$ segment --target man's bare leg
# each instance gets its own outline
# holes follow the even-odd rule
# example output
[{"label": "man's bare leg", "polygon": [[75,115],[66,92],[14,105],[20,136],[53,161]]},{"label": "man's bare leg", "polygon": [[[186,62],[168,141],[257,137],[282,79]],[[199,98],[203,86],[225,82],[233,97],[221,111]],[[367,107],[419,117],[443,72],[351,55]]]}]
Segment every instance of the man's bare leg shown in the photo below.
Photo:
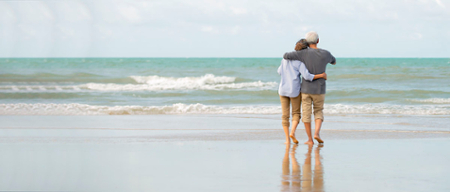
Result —
[{"label": "man's bare leg", "polygon": [[295,132],[297,127],[299,123],[298,121],[292,121],[292,127],[290,135],[290,138],[292,138],[293,142],[297,144],[298,144],[298,141],[295,137]]},{"label": "man's bare leg", "polygon": [[308,123],[305,122],[304,124],[306,132],[308,137],[308,142],[307,140],[304,144],[312,145],[314,144],[311,132],[311,124],[310,122]]},{"label": "man's bare leg", "polygon": [[322,119],[316,119],[315,122],[315,132],[314,139],[315,139],[320,143],[324,143],[324,142],[320,137],[320,131],[322,123],[323,122]]},{"label": "man's bare leg", "polygon": [[323,178],[323,167],[321,163],[321,159],[320,150],[323,146],[322,144],[319,144],[315,150],[315,163],[313,181],[313,185],[314,191],[324,191],[323,188],[324,190],[323,183],[324,185]]},{"label": "man's bare leg", "polygon": [[287,126],[283,126],[284,132],[285,132],[286,140],[285,144],[290,144],[289,129],[289,127]]},{"label": "man's bare leg", "polygon": [[308,147],[308,151],[305,155],[306,157],[303,166],[303,171],[301,185],[302,190],[300,191],[313,191],[312,189],[313,185],[312,180],[313,182],[312,173],[312,154],[311,156],[313,145],[309,145]]}]

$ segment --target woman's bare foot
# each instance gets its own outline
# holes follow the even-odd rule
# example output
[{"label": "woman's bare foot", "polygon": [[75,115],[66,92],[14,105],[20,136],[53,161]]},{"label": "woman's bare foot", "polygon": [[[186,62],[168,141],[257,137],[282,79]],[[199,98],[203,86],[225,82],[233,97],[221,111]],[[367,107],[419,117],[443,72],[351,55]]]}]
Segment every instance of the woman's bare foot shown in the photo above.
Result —
[{"label": "woman's bare foot", "polygon": [[289,139],[287,140],[286,140],[285,144],[290,144],[290,139]]},{"label": "woman's bare foot", "polygon": [[318,141],[319,143],[320,144],[325,142],[319,137],[321,136],[316,135],[318,136],[314,136],[314,139]]},{"label": "woman's bare foot", "polygon": [[314,142],[311,140],[309,140],[304,143],[305,144],[310,145],[314,145]]},{"label": "woman's bare foot", "polygon": [[297,139],[296,140],[295,135],[290,135],[290,139],[291,137],[293,141],[296,145],[297,144],[299,143]]}]

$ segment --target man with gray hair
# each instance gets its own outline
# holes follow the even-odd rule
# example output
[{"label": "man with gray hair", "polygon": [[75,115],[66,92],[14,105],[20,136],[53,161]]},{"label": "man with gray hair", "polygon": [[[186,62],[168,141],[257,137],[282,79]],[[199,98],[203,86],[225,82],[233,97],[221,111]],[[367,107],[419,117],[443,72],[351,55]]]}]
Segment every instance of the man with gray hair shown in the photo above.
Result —
[{"label": "man with gray hair", "polygon": [[[320,131],[322,123],[324,119],[323,114],[323,108],[326,90],[326,79],[317,79],[312,81],[308,81],[302,80],[301,86],[302,100],[302,109],[303,113],[302,120],[304,123],[306,132],[308,136],[308,141],[304,143],[310,145],[314,144],[311,132],[311,122],[312,104],[314,109],[315,127],[315,132],[314,137],[319,143],[323,143],[323,141],[320,137]],[[317,33],[313,31],[306,33],[305,38],[309,44],[309,48],[298,51],[289,52],[284,54],[283,58],[289,60],[299,60],[304,63],[311,74],[320,74],[325,72],[327,63],[336,64],[336,59],[329,51],[316,47],[319,42],[319,37]]]}]

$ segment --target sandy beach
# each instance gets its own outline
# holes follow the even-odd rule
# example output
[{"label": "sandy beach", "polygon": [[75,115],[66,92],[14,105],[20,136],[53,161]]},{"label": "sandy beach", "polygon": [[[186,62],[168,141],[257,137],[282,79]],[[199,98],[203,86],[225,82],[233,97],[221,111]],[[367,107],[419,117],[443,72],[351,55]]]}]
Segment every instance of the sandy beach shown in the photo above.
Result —
[{"label": "sandy beach", "polygon": [[[270,192],[278,191],[331,192],[450,192],[450,0],[388,1],[244,1],[217,0],[163,1],[139,0],[92,1],[0,0],[0,131],[0,192],[68,191],[95,192]],[[309,124],[299,123],[295,137],[287,132],[300,121],[312,122],[313,136]],[[325,120],[321,128],[319,119]]]},{"label": "sandy beach", "polygon": [[[31,190],[60,191],[270,191],[450,191],[449,179],[450,139],[449,118],[442,116],[429,117],[352,116],[329,116],[325,122],[322,135],[326,143],[322,146],[292,145],[286,146],[278,115],[157,115],[153,116],[0,116],[0,150],[2,154],[0,161],[0,186],[1,190],[22,191]],[[297,136],[299,140],[307,139],[302,129],[298,129]],[[439,122],[427,127],[429,122]]]}]

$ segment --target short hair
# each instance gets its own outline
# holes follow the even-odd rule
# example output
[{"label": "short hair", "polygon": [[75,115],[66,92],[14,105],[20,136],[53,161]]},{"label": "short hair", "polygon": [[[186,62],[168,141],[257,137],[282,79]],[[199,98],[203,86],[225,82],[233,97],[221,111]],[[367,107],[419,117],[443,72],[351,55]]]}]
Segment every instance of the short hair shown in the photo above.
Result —
[{"label": "short hair", "polygon": [[317,44],[317,42],[319,38],[318,34],[316,33],[318,32],[313,31],[309,31],[311,32],[306,33],[305,37],[306,41],[310,44]]},{"label": "short hair", "polygon": [[306,49],[308,46],[308,42],[307,44],[306,39],[302,39],[300,40],[296,43],[295,50],[295,51],[299,51],[303,49]]}]

